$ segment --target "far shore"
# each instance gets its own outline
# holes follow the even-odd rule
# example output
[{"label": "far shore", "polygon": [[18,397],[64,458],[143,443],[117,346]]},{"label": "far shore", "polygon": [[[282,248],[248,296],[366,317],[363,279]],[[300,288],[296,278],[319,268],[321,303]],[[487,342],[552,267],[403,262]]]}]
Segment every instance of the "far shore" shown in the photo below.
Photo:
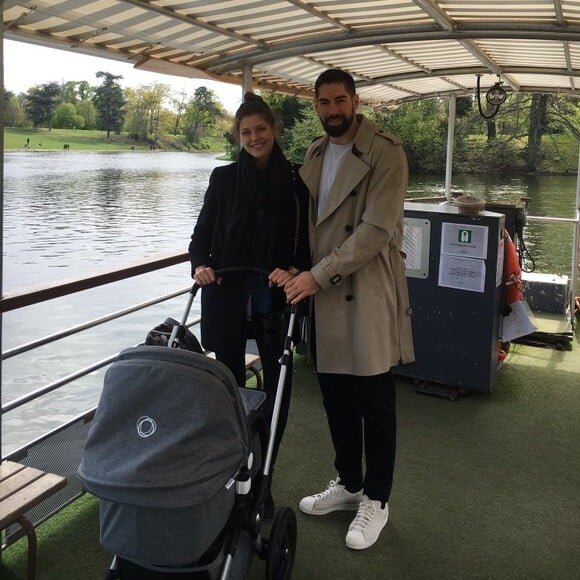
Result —
[{"label": "far shore", "polygon": [[4,151],[38,152],[55,151],[73,152],[78,151],[153,151],[171,151],[223,153],[225,149],[225,139],[205,138],[200,140],[199,147],[188,146],[180,137],[166,136],[157,140],[145,141],[134,140],[126,134],[113,134],[108,137],[105,131],[92,131],[68,129],[36,129],[4,128]]}]

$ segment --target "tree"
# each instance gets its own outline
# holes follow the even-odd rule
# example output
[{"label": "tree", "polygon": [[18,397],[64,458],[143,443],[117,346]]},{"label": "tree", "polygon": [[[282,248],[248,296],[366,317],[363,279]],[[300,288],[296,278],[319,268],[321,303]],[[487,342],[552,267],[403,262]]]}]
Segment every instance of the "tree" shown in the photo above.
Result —
[{"label": "tree", "polygon": [[168,98],[170,90],[170,86],[160,83],[155,83],[151,85],[142,86],[137,89],[128,88],[125,92],[126,99],[125,114],[125,127],[134,139],[148,139],[154,144],[161,135],[165,133],[166,129],[165,124],[166,116],[163,109],[163,103]]},{"label": "tree", "polygon": [[71,103],[61,103],[56,109],[53,119],[53,125],[55,128],[72,129],[80,129],[84,128],[84,118],[77,114],[76,106]]},{"label": "tree", "polygon": [[286,131],[284,149],[287,156],[291,161],[298,163],[302,163],[309,145],[315,138],[324,135],[324,131],[317,114],[313,107],[304,110],[303,118],[294,123],[292,127]]},{"label": "tree", "polygon": [[93,102],[97,110],[101,129],[106,130],[109,139],[111,132],[119,132],[123,125],[123,108],[126,102],[121,86],[116,81],[122,78],[122,75],[114,75],[108,72],[98,71],[95,76],[103,79],[102,83],[95,91]]},{"label": "tree", "polygon": [[8,90],[4,90],[4,122],[5,126],[16,127],[21,127],[25,126],[26,118],[21,96],[17,96],[12,92]]},{"label": "tree", "polygon": [[148,119],[146,112],[145,105],[140,91],[132,88],[127,88],[125,91],[126,104],[125,105],[125,121],[124,128],[134,140],[145,138],[148,134]]},{"label": "tree", "polygon": [[456,100],[456,114],[457,118],[462,118],[468,115],[472,111],[473,105],[473,97],[470,96],[466,97],[458,97]]},{"label": "tree", "polygon": [[61,86],[61,101],[64,103],[76,104],[78,100],[77,85],[78,83],[75,81],[65,81]]},{"label": "tree", "polygon": [[6,90],[4,90],[3,97],[4,101],[3,102],[4,114],[6,115],[11,99],[15,97],[15,95],[12,91]]},{"label": "tree", "polygon": [[529,121],[528,143],[526,165],[526,170],[530,172],[535,172],[540,161],[541,145],[542,137],[546,129],[547,123],[547,111],[548,95],[542,94],[533,94],[532,99]]},{"label": "tree", "polygon": [[76,88],[79,100],[82,101],[89,101],[93,96],[95,91],[95,87],[92,87],[88,82],[83,80],[76,83]]},{"label": "tree", "polygon": [[194,144],[199,138],[203,131],[206,131],[215,124],[216,117],[223,116],[223,111],[219,102],[214,92],[203,86],[196,89],[193,97],[188,103],[184,120],[185,122],[185,133],[187,141]]},{"label": "tree", "polygon": [[286,141],[289,137],[286,133],[297,123],[301,121],[305,118],[307,112],[310,112],[313,108],[311,103],[308,99],[276,93],[265,92],[262,96],[272,110],[280,129],[280,142],[284,148]]},{"label": "tree", "polygon": [[148,119],[148,132],[155,141],[161,133],[160,122],[163,102],[168,97],[170,90],[170,86],[160,83],[155,83],[141,89],[143,103]]},{"label": "tree", "polygon": [[95,129],[97,126],[97,112],[93,103],[91,100],[80,100],[76,105],[76,111],[79,116],[83,118],[84,122],[83,125],[84,129],[91,130]]},{"label": "tree", "polygon": [[447,100],[433,98],[401,104],[395,111],[384,110],[372,113],[369,115],[376,123],[380,129],[393,133],[402,139],[408,158],[409,166],[413,171],[436,172],[441,172],[445,166],[447,131]]},{"label": "tree", "polygon": [[172,130],[173,135],[177,135],[179,132],[182,119],[186,111],[187,107],[187,95],[183,90],[175,96],[171,98],[171,103],[173,106],[175,113]]},{"label": "tree", "polygon": [[65,103],[71,103],[75,105],[82,101],[85,101],[91,98],[94,92],[94,88],[90,86],[88,82],[83,80],[84,81],[65,81],[61,86],[61,101]]},{"label": "tree", "polygon": [[27,115],[35,128],[42,124],[46,124],[50,130],[51,126],[51,120],[61,97],[61,88],[56,82],[52,82],[33,87],[26,93],[24,107]]}]

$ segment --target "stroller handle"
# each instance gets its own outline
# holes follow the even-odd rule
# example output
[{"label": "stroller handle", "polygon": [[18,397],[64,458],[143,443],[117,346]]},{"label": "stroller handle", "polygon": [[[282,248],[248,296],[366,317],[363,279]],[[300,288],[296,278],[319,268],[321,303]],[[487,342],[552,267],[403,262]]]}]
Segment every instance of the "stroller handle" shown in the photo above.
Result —
[{"label": "stroller handle", "polygon": [[[244,272],[265,275],[269,275],[270,271],[259,267],[239,266],[234,266],[230,267],[226,267],[221,269],[215,270],[215,274],[218,276]],[[195,281],[191,289],[186,309],[181,322],[181,326],[185,328],[193,302],[198,290],[202,287]]]},{"label": "stroller handle", "polygon": [[[213,272],[218,276],[227,275],[235,273],[252,273],[264,275],[269,275],[271,271],[261,268],[257,267],[243,266],[230,266],[232,267],[227,267],[216,270]],[[202,287],[195,281],[190,291],[194,298],[197,293],[197,291]]]}]

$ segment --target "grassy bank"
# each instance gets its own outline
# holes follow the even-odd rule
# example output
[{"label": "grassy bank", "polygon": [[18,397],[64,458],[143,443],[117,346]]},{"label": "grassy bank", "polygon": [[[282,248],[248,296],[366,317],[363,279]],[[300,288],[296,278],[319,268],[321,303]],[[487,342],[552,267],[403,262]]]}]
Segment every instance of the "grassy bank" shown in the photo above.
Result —
[{"label": "grassy bank", "polygon": [[65,145],[69,145],[71,150],[130,150],[131,148],[145,150],[151,148],[147,145],[132,142],[127,138],[122,136],[114,135],[108,140],[105,131],[68,130],[62,129],[20,129],[6,128],[4,132],[4,144],[5,150],[25,150],[27,146],[31,150],[63,150]]},{"label": "grassy bank", "polygon": [[[105,131],[97,131],[62,129],[54,129],[50,130],[43,128],[36,129],[6,128],[4,132],[4,150],[26,150],[27,146],[31,150],[63,150],[67,144],[71,151],[78,150],[112,151],[133,150],[151,150],[151,143],[143,141],[136,141],[124,134],[118,135],[113,133],[108,139]],[[225,148],[225,139],[205,138],[200,143],[200,151],[222,152]],[[177,138],[165,137],[159,141],[159,148],[165,150],[184,151],[191,150]]]},{"label": "grassy bank", "polygon": [[[72,151],[91,150],[99,151],[150,150],[152,145],[146,141],[135,141],[126,134],[106,136],[106,132],[100,131],[56,129],[49,130],[45,128],[35,129],[6,128],[4,132],[4,150],[25,150],[26,146],[31,150],[55,150],[62,151],[67,144]],[[523,154],[527,141],[523,139],[511,142],[508,146],[490,147],[484,136],[471,136],[467,143],[468,151],[456,171],[460,173],[471,173],[475,172],[492,173],[498,172],[498,162],[492,158],[497,157],[505,163],[507,172],[525,172]],[[542,142],[543,152],[538,168],[538,173],[555,174],[570,174],[577,172],[578,162],[578,144],[573,137],[566,135],[545,135]],[[180,137],[164,136],[158,142],[157,148],[169,151],[196,151],[220,153],[226,151],[226,140],[222,138],[205,137],[194,147],[186,146]],[[504,141],[500,136],[497,141]]]}]

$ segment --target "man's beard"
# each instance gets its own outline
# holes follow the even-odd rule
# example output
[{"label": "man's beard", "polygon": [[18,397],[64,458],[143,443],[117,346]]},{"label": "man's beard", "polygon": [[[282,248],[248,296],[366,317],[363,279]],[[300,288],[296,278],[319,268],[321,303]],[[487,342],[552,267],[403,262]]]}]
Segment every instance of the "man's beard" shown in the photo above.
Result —
[{"label": "man's beard", "polygon": [[342,115],[336,115],[331,118],[334,119],[339,118],[343,121],[339,124],[328,124],[329,117],[321,121],[326,132],[330,137],[335,137],[335,138],[343,136],[347,132],[351,126],[354,120],[354,115],[349,117]]}]

